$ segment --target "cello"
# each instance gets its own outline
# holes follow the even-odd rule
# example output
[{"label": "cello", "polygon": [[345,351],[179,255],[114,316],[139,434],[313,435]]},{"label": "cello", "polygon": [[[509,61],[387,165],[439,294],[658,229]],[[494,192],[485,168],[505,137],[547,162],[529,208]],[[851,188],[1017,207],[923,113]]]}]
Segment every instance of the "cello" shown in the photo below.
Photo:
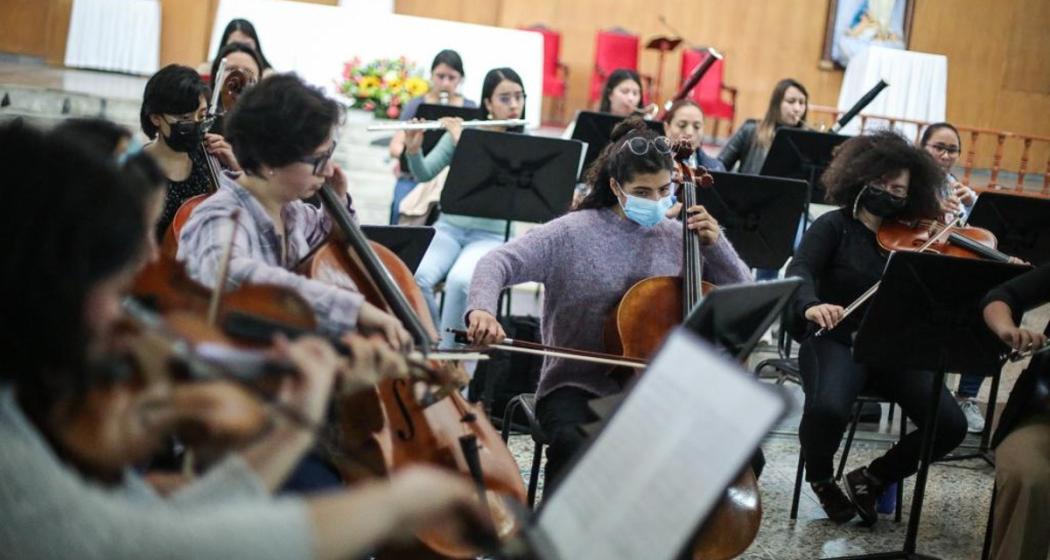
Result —
[{"label": "cello", "polygon": [[[360,392],[335,404],[336,428],[340,433],[340,449],[331,450],[336,454],[348,453],[368,463],[375,472],[388,473],[401,467],[419,462],[440,465],[470,476],[478,486],[483,503],[487,504],[499,537],[505,538],[519,531],[522,524],[503,499],[525,503],[525,487],[517,464],[498,433],[481,410],[470,404],[456,391],[436,399],[421,396],[416,385],[404,379],[383,379],[375,386],[374,391]],[[345,287],[355,287],[368,302],[396,316],[411,334],[418,349],[426,354],[437,334],[422,295],[409,269],[391,251],[368,241],[333,190],[326,184],[318,193],[335,226],[332,238],[318,249],[300,265],[299,271],[310,277]],[[430,550],[442,555],[460,558],[474,558],[480,551],[450,535],[430,532],[416,535]],[[348,467],[336,460],[345,479],[353,481],[372,474]]]},{"label": "cello", "polygon": [[[681,277],[663,276],[643,279],[629,289],[606,321],[605,337],[608,350],[630,358],[649,359],[657,350],[670,331],[681,324],[687,314],[714,286],[702,280],[702,260],[699,235],[688,228],[685,211],[696,204],[696,187],[713,185],[713,179],[702,166],[694,170],[684,163],[692,153],[692,146],[680,145],[674,154],[682,182],[681,187],[683,242],[683,269]],[[762,510],[756,479],[751,468],[747,468],[727,490],[722,500],[694,539],[689,556],[695,560],[720,560],[733,558],[744,552],[754,540],[761,522]]]}]

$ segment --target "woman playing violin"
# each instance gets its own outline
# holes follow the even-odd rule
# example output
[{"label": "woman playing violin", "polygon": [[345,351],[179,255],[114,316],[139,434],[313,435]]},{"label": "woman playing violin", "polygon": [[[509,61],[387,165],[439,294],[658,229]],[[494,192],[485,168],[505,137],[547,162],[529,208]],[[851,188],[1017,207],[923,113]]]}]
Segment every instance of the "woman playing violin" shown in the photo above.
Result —
[{"label": "woman playing violin", "polygon": [[[503,287],[527,281],[543,282],[546,287],[541,335],[545,344],[603,352],[603,323],[628,288],[644,278],[660,275],[678,276],[682,274],[682,225],[673,219],[672,172],[674,167],[669,140],[648,130],[640,119],[632,118],[616,126],[610,143],[589,170],[590,193],[575,210],[536,229],[485,256],[479,263],[471,285],[467,316],[470,339],[483,344],[501,340],[505,335],[494,315],[499,293]],[[606,367],[546,357],[542,368],[536,413],[550,442],[546,471],[548,483],[555,481],[568,460],[585,442],[579,425],[595,420],[587,405],[591,399],[620,392],[621,386],[609,375]],[[717,221],[700,206],[690,208],[689,227],[702,238],[705,279],[722,285],[749,281],[749,271],[726,238],[722,236]]]},{"label": "woman playing violin", "polygon": [[[917,471],[921,430],[914,431],[869,465],[850,472],[845,479],[849,499],[831,477],[833,459],[857,396],[866,387],[895,402],[921,428],[929,420],[925,417],[933,371],[872,370],[852,360],[852,338],[859,325],[859,313],[842,320],[845,306],[879,280],[887,259],[877,243],[876,233],[883,220],[892,218],[913,219],[936,219],[941,211],[937,192],[943,180],[943,172],[929,155],[893,132],[881,132],[846,140],[822,177],[829,201],[841,208],[819,217],[806,232],[786,274],[804,279],[793,305],[795,334],[799,338],[803,329],[828,328],[826,335],[803,339],[798,359],[806,398],[799,433],[809,482],[831,520],[842,523],[859,513],[866,523],[876,522],[875,502],[886,487]],[[960,443],[967,432],[965,419],[950,394],[943,388],[934,446],[935,457],[941,457]]]},{"label": "woman playing violin", "polygon": [[[335,135],[341,112],[337,104],[293,75],[273,75],[243,94],[225,120],[225,129],[245,173],[236,178],[220,176],[220,189],[196,208],[180,234],[177,254],[191,277],[208,287],[218,282],[221,257],[232,235],[233,240],[227,288],[245,283],[282,285],[296,290],[313,308],[325,330],[334,334],[358,328],[380,332],[394,348],[408,347],[412,339],[397,319],[365,301],[359,293],[346,290],[291,272],[303,258],[325,241],[333,225],[327,213],[300,200],[314,195],[326,182],[350,205],[345,174],[332,160],[336,146]],[[235,210],[241,210],[238,224],[234,226],[229,218]]]},{"label": "woman playing violin", "polygon": [[[474,488],[458,479],[432,470],[408,470],[387,480],[311,499],[274,499],[270,493],[314,436],[278,421],[254,442],[166,499],[153,492],[129,467],[152,451],[175,417],[195,411],[172,409],[171,386],[163,372],[127,377],[105,365],[120,341],[116,335],[122,298],[144,259],[141,241],[149,232],[137,186],[103,157],[62,139],[10,124],[0,128],[0,159],[20,188],[8,193],[13,199],[0,210],[5,274],[0,281],[9,297],[0,303],[0,312],[7,321],[19,325],[18,336],[2,337],[5,365],[0,377],[0,437],[5,445],[0,457],[0,547],[11,557],[127,558],[145,556],[212,558],[341,558],[361,555],[391,538],[434,523],[468,523],[483,519],[474,506]],[[338,363],[331,348],[315,338],[289,344],[282,353],[300,372],[281,392],[283,404],[316,422],[324,413]],[[31,251],[21,246],[25,239],[36,240]],[[371,349],[398,359],[376,343]]]}]

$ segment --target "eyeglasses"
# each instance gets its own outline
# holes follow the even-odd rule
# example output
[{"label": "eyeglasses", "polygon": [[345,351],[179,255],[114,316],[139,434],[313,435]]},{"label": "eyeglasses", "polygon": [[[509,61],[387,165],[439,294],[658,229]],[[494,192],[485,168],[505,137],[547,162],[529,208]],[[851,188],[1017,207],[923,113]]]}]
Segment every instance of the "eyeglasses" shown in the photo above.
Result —
[{"label": "eyeglasses", "polygon": [[323,171],[334,154],[338,142],[333,141],[331,147],[323,153],[306,156],[297,160],[297,161],[308,164],[313,165],[312,174],[316,176],[321,176]]},{"label": "eyeglasses", "polygon": [[928,144],[927,147],[931,148],[942,154],[947,154],[952,155],[959,154],[961,151],[959,147],[957,146],[946,145],[938,143],[939,144]]},{"label": "eyeglasses", "polygon": [[522,103],[526,98],[526,94],[522,92],[518,92],[511,94],[502,94],[495,97],[501,104],[505,105],[509,105],[513,102]]},{"label": "eyeglasses", "polygon": [[645,155],[651,147],[658,153],[662,155],[669,155],[672,150],[672,142],[665,136],[659,136],[651,140],[647,138],[639,136],[635,136],[624,141],[619,150],[621,151],[627,147],[634,155],[641,156]]}]

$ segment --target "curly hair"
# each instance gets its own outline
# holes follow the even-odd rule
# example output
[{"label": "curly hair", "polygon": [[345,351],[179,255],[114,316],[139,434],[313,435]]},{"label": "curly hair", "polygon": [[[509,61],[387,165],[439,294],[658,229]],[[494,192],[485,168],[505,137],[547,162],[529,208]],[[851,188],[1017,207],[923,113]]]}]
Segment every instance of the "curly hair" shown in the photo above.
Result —
[{"label": "curly hair", "polygon": [[944,172],[926,151],[914,145],[896,132],[885,130],[849,139],[838,147],[830,164],[821,177],[821,182],[826,190],[826,199],[829,203],[842,207],[852,206],[863,188],[870,183],[889,178],[903,170],[910,172],[908,200],[899,217],[906,219],[931,219],[939,216],[940,208],[937,190],[945,179]]},{"label": "curly hair", "polygon": [[622,149],[624,142],[633,138],[640,137],[651,141],[660,136],[651,130],[639,116],[626,118],[616,125],[611,134],[611,140],[587,170],[584,181],[591,187],[590,192],[573,210],[605,208],[619,203],[610,186],[610,178],[622,184],[631,181],[637,174],[649,174],[661,171],[670,171],[675,167],[671,156],[651,149],[641,156],[635,155],[630,149]]}]

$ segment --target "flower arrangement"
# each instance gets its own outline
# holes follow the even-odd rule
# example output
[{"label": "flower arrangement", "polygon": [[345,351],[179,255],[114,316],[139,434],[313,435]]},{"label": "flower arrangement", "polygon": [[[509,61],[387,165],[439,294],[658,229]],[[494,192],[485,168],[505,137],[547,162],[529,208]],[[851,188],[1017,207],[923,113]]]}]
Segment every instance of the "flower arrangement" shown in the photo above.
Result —
[{"label": "flower arrangement", "polygon": [[343,64],[342,81],[337,84],[340,92],[352,101],[352,106],[371,112],[378,118],[398,119],[407,100],[427,93],[430,84],[422,77],[422,70],[413,62],[403,57],[395,59],[381,58],[364,65],[358,57]]}]

